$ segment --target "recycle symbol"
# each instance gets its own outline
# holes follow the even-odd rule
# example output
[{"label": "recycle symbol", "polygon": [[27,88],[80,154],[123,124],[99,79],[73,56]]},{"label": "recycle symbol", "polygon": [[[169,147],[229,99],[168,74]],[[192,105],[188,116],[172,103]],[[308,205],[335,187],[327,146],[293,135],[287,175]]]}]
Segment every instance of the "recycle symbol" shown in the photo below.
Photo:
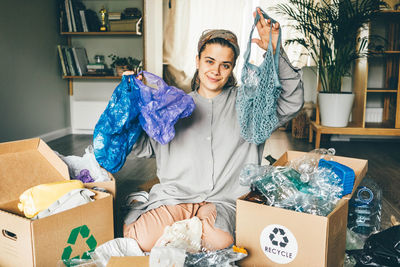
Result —
[{"label": "recycle symbol", "polygon": [[93,235],[89,235],[90,231],[86,224],[72,229],[67,242],[69,244],[71,244],[64,248],[61,259],[66,260],[70,259],[73,250],[71,245],[75,245],[76,242],[79,234],[80,234],[83,239],[86,239],[86,243],[89,249],[89,250],[83,253],[81,257],[78,255],[72,258],[73,259],[90,259],[90,257],[89,252],[93,252],[97,245],[97,242]]},{"label": "recycle symbol", "polygon": [[[271,242],[273,245],[283,247],[283,248],[286,247],[289,241],[285,234],[285,231],[282,229],[275,227],[271,234],[270,232],[269,238]],[[276,240],[280,238],[278,236],[277,238],[278,232],[281,240],[280,242],[279,242]]]}]

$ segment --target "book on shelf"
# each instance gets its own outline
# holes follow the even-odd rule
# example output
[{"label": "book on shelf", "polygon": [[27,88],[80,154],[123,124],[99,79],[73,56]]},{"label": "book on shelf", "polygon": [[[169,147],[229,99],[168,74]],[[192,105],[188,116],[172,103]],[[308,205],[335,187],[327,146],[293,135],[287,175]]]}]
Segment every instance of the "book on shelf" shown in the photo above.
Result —
[{"label": "book on shelf", "polygon": [[70,15],[72,26],[73,32],[77,32],[76,24],[75,19],[74,13],[73,10],[72,2],[71,0],[67,0],[69,3],[70,14],[72,15]]},{"label": "book on shelf", "polygon": [[63,2],[60,6],[60,17],[62,28],[61,26],[62,31],[73,32],[88,32],[89,30],[87,26],[87,20],[85,10],[86,12],[86,7],[81,0],[59,0]]},{"label": "book on shelf", "polygon": [[61,51],[63,59],[63,61],[65,65],[67,76],[70,76],[71,75],[70,66],[68,64],[67,57],[65,51],[65,46],[61,46]]},{"label": "book on shelf", "polygon": [[73,31],[71,20],[71,15],[69,6],[69,2],[68,0],[64,0],[64,5],[65,11],[67,22],[68,27],[68,31],[71,32]]},{"label": "book on shelf", "polygon": [[61,48],[61,45],[57,45],[58,55],[59,53],[60,62],[62,70],[62,74],[63,76],[67,76],[68,75],[67,73],[65,64]]},{"label": "book on shelf", "polygon": [[119,20],[111,21],[109,22],[110,26],[110,31],[117,31],[115,32],[122,31],[127,31],[134,32],[140,35],[141,34],[140,25],[142,18],[138,19],[131,19]]},{"label": "book on shelf", "polygon": [[85,15],[88,28],[89,32],[98,32],[100,28],[101,24],[96,12],[90,9],[86,9],[85,11]]},{"label": "book on shelf", "polygon": [[81,9],[80,11],[79,9],[79,12],[81,19],[82,24],[83,32],[89,32],[89,30],[87,24],[85,15],[85,11]]},{"label": "book on shelf", "polygon": [[88,72],[85,74],[88,76],[114,76],[114,72],[113,69],[109,69],[105,68],[107,69],[88,69]]},{"label": "book on shelf", "polygon": [[72,50],[75,58],[77,70],[79,75],[82,76],[87,73],[88,58],[87,56],[86,49],[82,47],[72,47]]},{"label": "book on shelf", "polygon": [[67,47],[62,48],[65,50],[66,57],[67,59],[67,63],[69,67],[70,73],[72,76],[76,76],[77,75],[76,68],[74,65],[74,62],[72,60],[72,56],[70,52],[70,49]]},{"label": "book on shelf", "polygon": [[106,68],[105,64],[99,63],[91,63],[87,65],[88,72],[90,70],[106,69]]},{"label": "book on shelf", "polygon": [[108,20],[120,20],[121,18],[121,12],[109,12],[108,15]]},{"label": "book on shelf", "polygon": [[62,70],[62,74],[65,76],[82,76],[87,73],[88,57],[87,59],[86,49],[82,47],[70,47],[62,45],[57,45],[57,47],[60,59],[60,62]]}]

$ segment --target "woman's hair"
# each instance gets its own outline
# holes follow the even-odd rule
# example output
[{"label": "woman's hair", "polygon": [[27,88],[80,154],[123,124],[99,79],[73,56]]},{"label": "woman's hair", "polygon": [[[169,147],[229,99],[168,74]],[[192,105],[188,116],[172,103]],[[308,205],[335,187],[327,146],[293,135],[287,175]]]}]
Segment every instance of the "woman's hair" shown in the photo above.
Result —
[{"label": "woman's hair", "polygon": [[[236,60],[238,56],[232,44],[228,41],[222,38],[213,38],[206,42],[200,49],[198,54],[199,60],[201,56],[201,54],[205,48],[207,44],[219,44],[219,45],[231,48],[234,54],[234,58],[233,67],[235,66]],[[192,79],[191,84],[192,91],[195,91],[199,89],[200,83],[198,76],[198,69],[197,69]],[[238,85],[237,84],[237,81],[232,71],[231,74],[228,79],[228,80],[224,86],[223,89]]]}]

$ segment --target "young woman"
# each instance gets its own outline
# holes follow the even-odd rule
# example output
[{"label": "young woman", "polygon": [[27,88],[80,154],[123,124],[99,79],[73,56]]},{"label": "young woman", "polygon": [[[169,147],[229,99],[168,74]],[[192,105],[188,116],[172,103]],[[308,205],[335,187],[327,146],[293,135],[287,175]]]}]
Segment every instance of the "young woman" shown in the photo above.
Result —
[{"label": "young woman", "polygon": [[[139,138],[132,151],[138,157],[156,157],[157,173],[160,183],[152,187],[147,203],[135,203],[125,220],[124,236],[136,239],[143,251],[150,251],[157,241],[162,235],[165,227],[171,225],[175,222],[197,216],[203,224],[202,246],[207,249],[214,250],[226,248],[234,242],[235,216],[235,207],[236,199],[249,191],[248,187],[241,186],[238,179],[241,168],[247,163],[260,164],[264,145],[251,144],[241,138],[235,105],[238,88],[232,72],[240,52],[236,37],[232,32],[225,30],[212,30],[202,34],[198,43],[198,54],[196,58],[197,70],[193,78],[191,95],[197,105],[191,116],[180,120],[175,126],[176,134],[174,139],[166,145],[161,145],[144,134]],[[301,71],[290,64],[281,48],[279,71],[282,92],[278,100],[277,113],[281,124],[291,119],[303,105],[303,88]],[[272,29],[272,44],[275,52],[279,31],[279,24],[272,25],[269,20],[261,19],[256,26],[261,38],[252,40],[262,48],[267,51],[270,30]]]}]

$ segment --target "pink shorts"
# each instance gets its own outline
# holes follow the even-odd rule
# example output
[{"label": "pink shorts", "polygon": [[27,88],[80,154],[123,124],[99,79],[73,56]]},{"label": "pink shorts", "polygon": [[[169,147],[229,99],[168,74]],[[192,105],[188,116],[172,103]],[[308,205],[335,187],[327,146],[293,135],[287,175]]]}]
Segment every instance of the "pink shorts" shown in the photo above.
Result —
[{"label": "pink shorts", "polygon": [[149,211],[143,214],[134,223],[127,225],[123,225],[124,237],[132,238],[136,240],[143,251],[148,252],[152,249],[156,242],[163,234],[165,226],[169,226],[178,221],[190,219],[196,215],[202,223],[202,227],[203,231],[202,236],[202,246],[209,250],[216,250],[225,248],[233,244],[233,238],[231,234],[214,227],[217,213],[215,205],[211,203],[203,202],[194,204],[188,203],[175,205],[163,206]]}]

